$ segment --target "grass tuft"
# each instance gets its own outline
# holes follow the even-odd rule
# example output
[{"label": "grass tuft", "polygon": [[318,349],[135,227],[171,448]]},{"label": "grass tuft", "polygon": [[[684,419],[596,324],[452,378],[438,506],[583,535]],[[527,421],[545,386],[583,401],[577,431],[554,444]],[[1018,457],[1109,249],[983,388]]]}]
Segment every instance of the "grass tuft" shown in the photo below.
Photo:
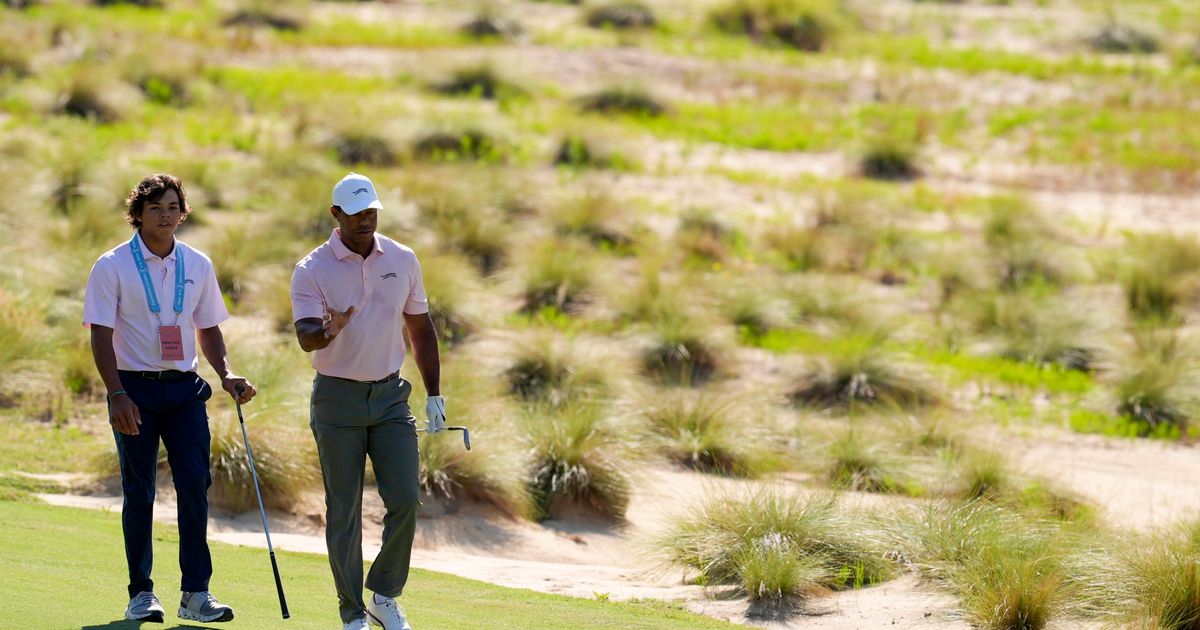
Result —
[{"label": "grass tuft", "polygon": [[282,32],[295,32],[301,30],[304,26],[304,19],[297,9],[290,7],[288,2],[266,2],[262,0],[250,0],[223,18],[221,22],[222,26],[236,28],[265,28]]},{"label": "grass tuft", "polygon": [[576,311],[586,303],[594,282],[595,267],[589,247],[575,239],[550,240],[537,246],[528,254],[523,271],[522,310],[527,313],[533,313],[549,307],[561,312],[570,313]]},{"label": "grass tuft", "polygon": [[485,160],[498,160],[500,156],[500,147],[496,140],[486,133],[477,129],[467,129],[459,132],[437,131],[426,134],[417,139],[413,145],[413,153],[417,158],[434,161]]},{"label": "grass tuft", "polygon": [[885,493],[908,492],[908,487],[896,474],[879,450],[865,443],[857,432],[850,430],[833,444],[830,450],[832,460],[827,475],[830,483],[834,488],[863,492]]},{"label": "grass tuft", "polygon": [[652,342],[642,355],[643,370],[660,383],[672,385],[696,387],[706,383],[718,375],[725,363],[710,327],[695,317],[681,316],[668,316],[652,322]]},{"label": "grass tuft", "polygon": [[1197,351],[1193,343],[1174,330],[1147,330],[1135,332],[1129,345],[1120,352],[1114,352],[1107,367],[1107,379],[1112,387],[1113,407],[1116,413],[1129,419],[1139,426],[1139,435],[1152,435],[1166,427],[1173,427],[1186,434],[1192,420],[1200,410],[1200,382],[1197,378]]},{"label": "grass tuft", "polygon": [[445,82],[435,86],[436,91],[442,94],[454,96],[465,96],[490,100],[510,98],[524,94],[524,90],[517,86],[502,79],[492,66],[486,64],[456,70],[451,78]]},{"label": "grass tuft", "polygon": [[[307,493],[320,486],[320,473],[313,440],[308,432],[274,424],[268,431],[256,429],[252,416],[246,423],[259,484],[264,502],[268,508],[289,510]],[[219,416],[210,422],[212,435],[211,468],[213,484],[209,492],[209,504],[238,514],[257,507],[257,500],[240,425],[236,420],[226,416]]]},{"label": "grass tuft", "polygon": [[527,410],[524,420],[524,428],[528,436],[532,461],[530,485],[540,518],[551,518],[564,515],[573,507],[581,507],[607,518],[622,519],[627,509],[631,492],[627,448],[621,432],[605,414],[604,408],[592,402],[582,401],[563,406],[534,406]]},{"label": "grass tuft", "polygon": [[1127,54],[1132,53],[1142,54],[1155,53],[1160,49],[1160,43],[1156,37],[1131,25],[1114,22],[1109,22],[1093,35],[1087,38],[1087,43],[1094,52],[1105,53]]},{"label": "grass tuft", "polygon": [[825,49],[836,35],[841,18],[835,1],[817,0],[734,0],[718,7],[710,13],[710,18],[717,28],[728,33],[748,36],[762,43],[776,43],[809,52],[818,52]]},{"label": "grass tuft", "polygon": [[124,117],[122,109],[108,94],[102,79],[90,73],[79,71],[74,76],[57,103],[55,112],[105,124],[116,123]]},{"label": "grass tuft", "polygon": [[698,471],[730,476],[755,477],[769,468],[774,457],[769,438],[756,428],[762,425],[741,422],[746,413],[748,400],[728,393],[671,389],[658,389],[650,391],[636,406],[639,424],[644,424],[654,447],[674,463]]},{"label": "grass tuft", "polygon": [[653,11],[643,3],[635,1],[624,0],[619,2],[594,6],[588,9],[585,20],[586,24],[593,28],[609,28],[618,30],[652,28],[658,23]]},{"label": "grass tuft", "polygon": [[916,152],[914,148],[894,141],[887,141],[874,144],[867,149],[860,160],[859,171],[862,176],[872,179],[887,181],[910,181],[919,177],[922,173],[916,164]]},{"label": "grass tuft", "polygon": [[1127,248],[1131,257],[1120,277],[1129,314],[1140,321],[1152,324],[1166,324],[1180,321],[1186,309],[1192,306],[1200,292],[1200,244],[1195,237],[1170,234],[1129,235]]},{"label": "grass tuft", "polygon": [[919,366],[903,355],[882,348],[884,337],[878,335],[852,340],[811,363],[796,378],[789,394],[793,403],[821,408],[849,409],[855,404],[877,405],[898,409],[911,409],[937,403],[939,399],[929,375]]},{"label": "grass tuft", "polygon": [[594,348],[582,341],[564,338],[553,330],[538,330],[526,337],[514,339],[508,351],[508,367],[504,370],[503,378],[512,394],[525,401],[542,402],[551,405],[563,405],[604,392],[608,387],[610,378],[604,358]]},{"label": "grass tuft", "polygon": [[395,165],[397,161],[397,156],[389,140],[383,137],[364,130],[349,130],[336,136],[331,144],[336,153],[338,162],[346,166],[366,165],[388,167]]},{"label": "grass tuft", "polygon": [[698,570],[705,584],[737,584],[753,599],[782,600],[798,598],[830,589],[856,588],[890,579],[893,567],[873,545],[871,536],[862,519],[839,510],[833,497],[801,497],[770,486],[757,486],[744,495],[713,494],[678,520],[659,541],[660,548],[673,563]]},{"label": "grass tuft", "polygon": [[460,26],[459,30],[468,37],[479,39],[509,39],[518,37],[523,34],[524,30],[518,22],[504,17],[493,11],[485,9],[468,21]]},{"label": "grass tuft", "polygon": [[622,114],[647,117],[655,117],[668,114],[668,107],[644,89],[633,86],[619,86],[608,88],[580,98],[578,102],[581,111],[589,113],[612,114]]}]

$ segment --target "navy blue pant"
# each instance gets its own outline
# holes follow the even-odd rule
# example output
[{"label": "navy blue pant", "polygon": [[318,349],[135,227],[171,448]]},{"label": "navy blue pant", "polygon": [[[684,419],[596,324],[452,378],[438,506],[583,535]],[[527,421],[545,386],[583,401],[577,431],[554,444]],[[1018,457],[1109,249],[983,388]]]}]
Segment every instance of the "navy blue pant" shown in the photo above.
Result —
[{"label": "navy blue pant", "polygon": [[206,591],[212,572],[211,558],[207,542],[208,489],[211,485],[210,460],[210,435],[205,402],[213,395],[210,386],[194,373],[173,381],[145,379],[136,372],[121,371],[120,375],[122,386],[138,408],[142,424],[138,436],[114,432],[120,464],[124,499],[122,517],[124,540],[130,580],[128,588],[131,598],[140,592],[154,590],[151,575],[153,560],[152,529],[157,467],[160,440],[165,445],[178,500],[179,562],[182,575],[181,590],[191,592]]}]

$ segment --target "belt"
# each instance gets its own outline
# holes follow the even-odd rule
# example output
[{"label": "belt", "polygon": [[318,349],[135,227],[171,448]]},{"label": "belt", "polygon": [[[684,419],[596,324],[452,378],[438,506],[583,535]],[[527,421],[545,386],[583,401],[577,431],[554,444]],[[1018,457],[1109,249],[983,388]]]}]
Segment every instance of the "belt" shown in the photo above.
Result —
[{"label": "belt", "polygon": [[379,384],[388,382],[399,378],[400,376],[399,371],[396,371],[383,378],[376,380],[357,380],[327,375],[318,373],[321,377],[334,379],[353,383],[368,384]]},{"label": "belt", "polygon": [[122,370],[121,373],[138,377],[149,380],[168,381],[172,381],[195,377],[197,373],[174,370],[156,371],[128,371]]}]

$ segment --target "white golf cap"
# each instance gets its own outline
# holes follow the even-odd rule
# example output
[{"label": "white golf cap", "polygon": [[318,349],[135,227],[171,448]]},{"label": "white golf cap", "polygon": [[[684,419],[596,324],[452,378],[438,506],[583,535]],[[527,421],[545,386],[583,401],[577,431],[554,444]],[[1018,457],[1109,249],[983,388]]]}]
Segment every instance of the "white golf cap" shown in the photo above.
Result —
[{"label": "white golf cap", "polygon": [[332,201],[333,205],[338,206],[346,214],[353,215],[369,208],[382,209],[382,205],[379,200],[372,182],[365,176],[357,173],[351,172],[340,180],[333,188]]}]

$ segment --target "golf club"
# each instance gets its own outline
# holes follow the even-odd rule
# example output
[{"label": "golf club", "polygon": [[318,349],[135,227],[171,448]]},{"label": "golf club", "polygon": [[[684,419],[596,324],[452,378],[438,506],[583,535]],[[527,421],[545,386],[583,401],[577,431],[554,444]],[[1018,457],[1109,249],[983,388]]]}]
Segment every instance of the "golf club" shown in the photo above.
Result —
[{"label": "golf club", "polygon": [[[463,426],[446,426],[444,430],[453,431],[461,431],[463,435],[464,446],[467,451],[471,450],[470,434],[468,428]],[[417,428],[417,432],[427,432],[427,430],[423,428]]]},{"label": "golf club", "polygon": [[[260,491],[253,458],[244,421],[240,402],[235,397],[235,402],[239,420],[245,443],[248,461],[250,466],[260,509],[260,514],[267,542],[279,600],[282,616],[285,620],[290,617],[283,589],[279,570],[271,541],[269,530],[265,514],[265,510]],[[244,385],[239,384],[234,387],[239,397],[244,391]]]}]

